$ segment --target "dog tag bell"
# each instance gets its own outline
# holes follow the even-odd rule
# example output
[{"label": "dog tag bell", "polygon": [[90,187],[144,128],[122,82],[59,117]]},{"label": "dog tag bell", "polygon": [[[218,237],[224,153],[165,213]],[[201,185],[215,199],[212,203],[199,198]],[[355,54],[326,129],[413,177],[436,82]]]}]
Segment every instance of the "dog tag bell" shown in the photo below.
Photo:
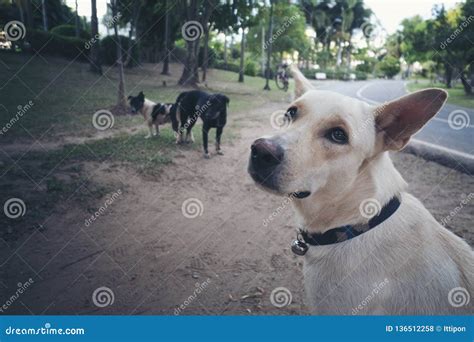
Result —
[{"label": "dog tag bell", "polygon": [[294,254],[301,256],[305,255],[308,249],[308,245],[305,242],[298,239],[296,239],[292,242],[291,247],[291,249]]}]

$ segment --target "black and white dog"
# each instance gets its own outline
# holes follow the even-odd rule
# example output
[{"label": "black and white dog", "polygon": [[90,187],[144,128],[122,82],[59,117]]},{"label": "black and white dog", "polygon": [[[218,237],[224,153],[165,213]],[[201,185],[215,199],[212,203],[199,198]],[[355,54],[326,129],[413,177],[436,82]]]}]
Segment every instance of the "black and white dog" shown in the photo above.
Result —
[{"label": "black and white dog", "polygon": [[[133,114],[140,113],[142,114],[149,129],[149,134],[144,138],[149,138],[152,136],[159,136],[159,125],[166,124],[164,123],[170,122],[170,112],[173,104],[169,103],[156,103],[150,100],[146,99],[144,94],[142,91],[136,96],[129,96],[128,100],[131,110]],[[154,125],[156,132],[152,129]]]},{"label": "black and white dog", "polygon": [[[176,106],[171,109],[170,117],[173,129],[177,134],[177,143],[187,143],[194,142],[194,138],[192,132],[192,128],[200,116],[203,122],[202,132],[203,138],[204,157],[209,159],[208,146],[208,133],[211,128],[216,128],[216,150],[217,154],[222,154],[220,145],[223,129],[226,123],[227,115],[227,106],[230,101],[228,97],[222,94],[211,94],[197,90],[184,92],[179,95],[176,101]],[[183,137],[186,130],[186,138]]]}]

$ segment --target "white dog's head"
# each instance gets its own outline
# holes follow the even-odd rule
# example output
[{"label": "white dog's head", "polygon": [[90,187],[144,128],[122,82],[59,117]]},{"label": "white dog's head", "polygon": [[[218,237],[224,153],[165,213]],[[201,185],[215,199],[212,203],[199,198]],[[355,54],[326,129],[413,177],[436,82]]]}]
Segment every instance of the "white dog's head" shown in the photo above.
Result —
[{"label": "white dog's head", "polygon": [[253,179],[266,189],[278,194],[285,195],[294,194],[299,200],[314,194],[326,199],[334,195],[340,195],[340,188],[350,192],[354,183],[364,166],[383,152],[389,150],[400,150],[407,144],[411,136],[416,132],[432,117],[438,112],[446,100],[448,94],[442,89],[428,89],[416,92],[385,104],[375,107],[353,98],[347,97],[334,92],[314,90],[309,82],[297,69],[293,69],[296,99],[287,109],[285,117],[288,122],[287,128],[272,136],[268,136],[255,140],[251,147],[251,154],[248,170]]}]

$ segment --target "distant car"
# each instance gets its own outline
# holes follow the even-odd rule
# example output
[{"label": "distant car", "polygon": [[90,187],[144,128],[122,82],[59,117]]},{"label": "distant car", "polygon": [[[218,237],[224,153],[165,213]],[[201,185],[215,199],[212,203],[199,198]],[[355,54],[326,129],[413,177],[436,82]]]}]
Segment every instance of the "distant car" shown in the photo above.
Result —
[{"label": "distant car", "polygon": [[354,73],[350,73],[349,75],[349,79],[352,80],[356,80],[356,74]]},{"label": "distant car", "polygon": [[316,73],[315,74],[315,79],[318,80],[326,80],[327,78],[327,77],[326,73],[322,72],[318,72]]}]

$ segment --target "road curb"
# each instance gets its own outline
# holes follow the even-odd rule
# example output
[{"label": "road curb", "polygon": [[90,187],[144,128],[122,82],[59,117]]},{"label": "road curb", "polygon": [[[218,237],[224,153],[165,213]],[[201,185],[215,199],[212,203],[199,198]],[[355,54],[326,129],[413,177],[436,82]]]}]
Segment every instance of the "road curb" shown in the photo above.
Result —
[{"label": "road curb", "polygon": [[455,169],[460,172],[470,175],[474,174],[474,159],[467,156],[454,156],[448,152],[444,151],[433,146],[428,146],[424,144],[417,141],[411,141],[401,152],[409,153],[422,158],[426,160],[432,161],[445,166]]}]

